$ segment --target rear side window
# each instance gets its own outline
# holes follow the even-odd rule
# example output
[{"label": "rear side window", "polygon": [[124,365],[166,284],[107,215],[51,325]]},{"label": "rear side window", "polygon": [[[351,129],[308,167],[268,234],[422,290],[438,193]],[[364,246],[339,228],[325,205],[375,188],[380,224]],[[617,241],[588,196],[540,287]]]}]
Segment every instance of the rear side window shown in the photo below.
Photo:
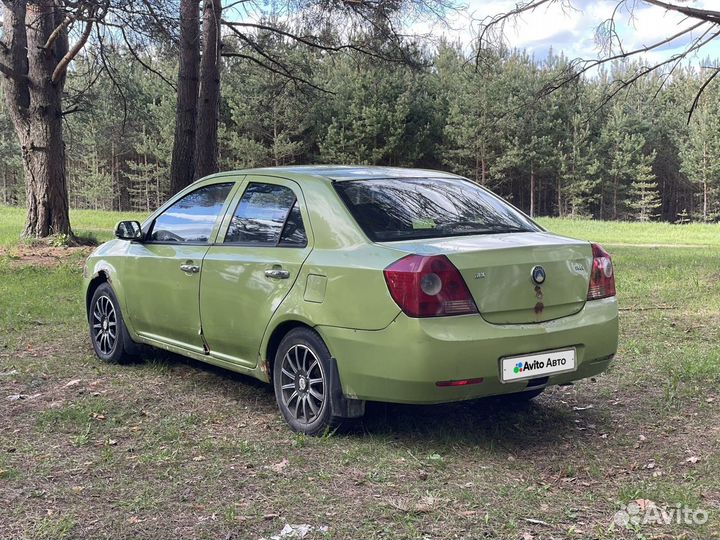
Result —
[{"label": "rear side window", "polygon": [[404,178],[400,179],[373,179],[335,182],[335,188],[366,235],[373,241],[395,241],[399,240],[467,235],[540,231],[539,227],[524,215],[502,200],[469,180],[440,178]]},{"label": "rear side window", "polygon": [[298,202],[294,193],[290,188],[278,185],[258,183],[250,183],[244,193],[237,206],[225,237],[225,243],[234,243],[273,246],[288,246],[303,247],[307,245],[307,239]]},{"label": "rear side window", "polygon": [[167,209],[155,219],[150,236],[150,240],[158,242],[208,242],[213,229],[228,195],[233,187],[233,183],[221,183],[203,187],[192,192],[182,198]]}]

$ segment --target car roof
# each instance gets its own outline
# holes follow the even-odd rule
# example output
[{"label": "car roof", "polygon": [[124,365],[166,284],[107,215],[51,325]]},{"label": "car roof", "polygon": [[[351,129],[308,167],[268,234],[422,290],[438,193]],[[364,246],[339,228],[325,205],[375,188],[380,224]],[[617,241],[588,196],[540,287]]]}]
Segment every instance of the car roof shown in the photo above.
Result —
[{"label": "car roof", "polygon": [[241,174],[245,175],[250,174],[259,175],[282,176],[294,178],[301,177],[312,177],[329,181],[338,181],[368,179],[413,178],[461,178],[457,175],[445,172],[426,169],[379,166],[325,165],[304,165],[300,166],[289,166],[257,168],[223,172],[216,176],[236,175]]}]

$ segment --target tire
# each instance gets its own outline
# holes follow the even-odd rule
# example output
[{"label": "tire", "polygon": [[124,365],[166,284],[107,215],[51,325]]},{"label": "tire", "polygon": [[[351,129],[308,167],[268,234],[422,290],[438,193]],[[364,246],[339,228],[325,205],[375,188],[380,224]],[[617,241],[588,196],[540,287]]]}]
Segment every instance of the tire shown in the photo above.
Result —
[{"label": "tire", "polygon": [[92,297],[88,313],[88,320],[91,342],[95,353],[98,358],[109,363],[121,363],[129,359],[128,350],[132,349],[133,344],[128,335],[116,295],[108,283],[102,283],[95,291]]},{"label": "tire", "polygon": [[273,366],[273,382],[277,403],[280,411],[287,423],[294,431],[312,436],[322,435],[337,426],[339,419],[332,415],[331,397],[334,390],[331,374],[330,354],[326,346],[318,334],[309,328],[297,328],[289,332],[282,340],[277,350]]}]

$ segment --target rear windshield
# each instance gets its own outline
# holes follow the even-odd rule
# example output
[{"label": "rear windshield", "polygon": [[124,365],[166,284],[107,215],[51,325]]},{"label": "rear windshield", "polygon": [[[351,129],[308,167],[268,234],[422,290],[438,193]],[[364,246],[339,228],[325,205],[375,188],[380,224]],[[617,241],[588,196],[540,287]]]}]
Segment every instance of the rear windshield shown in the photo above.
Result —
[{"label": "rear windshield", "polygon": [[468,235],[541,231],[539,227],[517,210],[494,195],[469,180],[438,178],[405,178],[401,179],[372,179],[335,182],[335,188],[360,226],[372,241],[388,241]]}]

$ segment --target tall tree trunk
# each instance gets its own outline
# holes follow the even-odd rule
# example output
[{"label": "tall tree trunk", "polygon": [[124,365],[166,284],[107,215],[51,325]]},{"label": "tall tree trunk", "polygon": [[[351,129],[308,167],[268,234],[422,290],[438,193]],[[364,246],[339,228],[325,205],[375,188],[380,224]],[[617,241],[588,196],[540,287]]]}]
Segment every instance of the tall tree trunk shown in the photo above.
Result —
[{"label": "tall tree trunk", "polygon": [[29,3],[25,0],[17,0],[11,4],[5,2],[4,17],[4,43],[0,59],[5,77],[3,81],[8,109],[20,144],[25,175],[28,213],[23,235],[30,237],[43,237],[53,234],[72,234],[69,219],[69,210],[62,123],[62,95],[68,58],[68,44],[66,31],[60,26],[64,16],[52,0],[39,0]]},{"label": "tall tree trunk", "polygon": [[170,186],[171,194],[176,193],[191,183],[194,178],[195,168],[194,154],[195,150],[199,67],[199,0],[180,0],[180,62],[179,66],[176,111],[176,122],[170,174]]},{"label": "tall tree trunk", "polygon": [[535,165],[531,164],[530,177],[530,208],[529,212],[531,218],[535,216],[535,191],[536,187],[535,186],[536,180],[535,175],[534,166]]},{"label": "tall tree trunk", "polygon": [[561,176],[562,175],[558,174],[557,181],[557,213],[558,217],[563,217],[563,210],[562,187],[562,181]]},{"label": "tall tree trunk", "polygon": [[201,46],[202,52],[200,63],[200,78],[195,155],[196,160],[194,178],[200,178],[218,171],[218,133],[220,94],[220,49],[221,43],[220,24],[222,11],[221,0],[204,0]]},{"label": "tall tree trunk", "polygon": [[703,221],[706,222],[708,221],[708,193],[707,170],[708,164],[707,151],[707,147],[706,142],[703,142],[703,181],[702,179],[703,187]]},{"label": "tall tree trunk", "polygon": [[618,214],[617,209],[618,187],[618,179],[616,174],[613,180],[613,187],[612,208],[612,212],[613,220],[617,220],[617,216]]}]

